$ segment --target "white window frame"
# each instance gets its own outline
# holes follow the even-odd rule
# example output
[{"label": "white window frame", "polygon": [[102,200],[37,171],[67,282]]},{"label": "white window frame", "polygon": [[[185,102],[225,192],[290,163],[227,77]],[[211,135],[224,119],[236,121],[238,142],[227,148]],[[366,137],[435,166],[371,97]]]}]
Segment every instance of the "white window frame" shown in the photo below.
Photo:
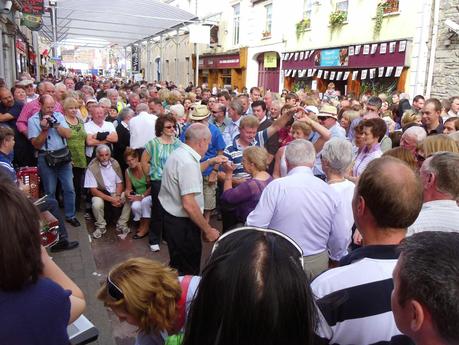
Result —
[{"label": "white window frame", "polygon": [[265,32],[271,33],[272,31],[272,24],[273,8],[273,4],[271,3],[265,5]]},{"label": "white window frame", "polygon": [[240,3],[239,3],[232,5],[233,9],[233,40],[232,38],[233,45],[238,45],[240,40]]}]

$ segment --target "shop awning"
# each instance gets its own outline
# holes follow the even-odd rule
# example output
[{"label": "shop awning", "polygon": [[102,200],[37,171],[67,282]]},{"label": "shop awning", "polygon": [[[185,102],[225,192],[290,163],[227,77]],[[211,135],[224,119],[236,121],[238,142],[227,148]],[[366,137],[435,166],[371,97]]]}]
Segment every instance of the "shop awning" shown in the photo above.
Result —
[{"label": "shop awning", "polygon": [[[94,47],[102,47],[115,44],[125,46],[139,42],[169,30],[183,27],[193,22],[196,16],[193,14],[157,0],[55,0],[57,13],[57,39],[59,43],[79,44]],[[46,12],[43,18],[44,25],[40,33],[52,42],[52,26],[50,13]]]},{"label": "shop awning", "polygon": [[399,77],[404,67],[408,67],[410,42],[406,40],[378,42],[331,48],[289,52],[282,53],[282,67],[285,77],[304,78],[310,78],[316,76],[319,78],[331,80],[347,80],[350,75],[353,80],[360,79],[369,79],[385,77]]}]

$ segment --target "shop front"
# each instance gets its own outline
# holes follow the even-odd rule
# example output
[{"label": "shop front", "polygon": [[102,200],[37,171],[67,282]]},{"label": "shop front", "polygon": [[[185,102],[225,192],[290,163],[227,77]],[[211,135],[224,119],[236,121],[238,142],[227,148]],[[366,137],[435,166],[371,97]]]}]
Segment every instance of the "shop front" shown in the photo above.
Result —
[{"label": "shop front", "polygon": [[240,91],[245,85],[246,74],[247,56],[246,49],[243,48],[236,52],[230,53],[215,54],[209,55],[207,54],[200,56],[199,63],[199,84],[207,83],[210,89],[215,85],[220,88],[226,87],[230,87],[233,89],[237,87]]},{"label": "shop front", "polygon": [[25,72],[29,72],[28,65],[29,60],[28,53],[29,50],[26,43],[21,39],[20,38],[16,38],[16,70],[18,75]]},{"label": "shop front", "polygon": [[280,57],[277,52],[271,51],[273,52],[266,52],[259,54],[257,58],[258,66],[258,81],[257,85],[262,88],[266,90],[270,90],[272,92],[279,92],[280,61]]},{"label": "shop front", "polygon": [[283,63],[282,64],[285,87],[291,90],[296,90],[301,88],[315,90],[322,93],[326,90],[329,83],[334,82],[336,90],[343,94],[358,96],[367,93],[388,93],[396,91],[404,92],[409,65],[410,40],[393,41],[366,43],[325,49],[288,52],[282,54]]}]

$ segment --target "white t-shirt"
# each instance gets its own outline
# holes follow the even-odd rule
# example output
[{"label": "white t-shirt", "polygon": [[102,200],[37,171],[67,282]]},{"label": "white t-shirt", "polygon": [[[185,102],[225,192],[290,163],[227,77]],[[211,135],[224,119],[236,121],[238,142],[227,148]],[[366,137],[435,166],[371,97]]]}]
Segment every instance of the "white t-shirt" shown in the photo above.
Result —
[{"label": "white t-shirt", "polygon": [[349,231],[351,230],[354,223],[354,220],[352,208],[352,201],[355,187],[354,183],[348,180],[344,180],[343,182],[335,183],[331,183],[330,186],[333,189],[337,191],[341,200],[341,204],[344,209],[345,220],[346,224],[346,230]]},{"label": "white t-shirt", "polygon": [[[84,128],[87,134],[95,134],[99,132],[110,132],[108,133],[116,132],[116,130],[112,122],[104,121],[101,127],[100,127],[91,120],[90,121],[84,124]],[[86,149],[86,156],[88,157],[92,157],[94,149],[94,146],[87,146]]]},{"label": "white t-shirt", "polygon": [[130,146],[135,149],[140,148],[144,148],[147,143],[151,140],[156,137],[155,132],[155,127],[157,116],[146,112],[141,112],[140,114],[134,117],[129,121],[130,135]]}]

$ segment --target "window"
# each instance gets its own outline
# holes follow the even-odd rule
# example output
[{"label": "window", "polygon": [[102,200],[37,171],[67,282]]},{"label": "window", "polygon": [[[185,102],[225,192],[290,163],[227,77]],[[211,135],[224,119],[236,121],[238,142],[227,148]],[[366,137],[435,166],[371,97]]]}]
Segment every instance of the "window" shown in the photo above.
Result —
[{"label": "window", "polygon": [[344,12],[346,15],[347,18],[348,9],[348,5],[349,1],[347,0],[336,0],[336,6],[335,10],[338,11]]},{"label": "window", "polygon": [[233,6],[233,45],[237,45],[239,44],[240,26],[240,4],[237,4]]},{"label": "window", "polygon": [[265,32],[267,33],[271,33],[272,27],[272,4],[269,4],[265,6],[266,14],[266,21]]},{"label": "window", "polygon": [[304,4],[303,19],[307,19],[310,21],[312,17],[312,8],[313,0],[304,0]]}]

